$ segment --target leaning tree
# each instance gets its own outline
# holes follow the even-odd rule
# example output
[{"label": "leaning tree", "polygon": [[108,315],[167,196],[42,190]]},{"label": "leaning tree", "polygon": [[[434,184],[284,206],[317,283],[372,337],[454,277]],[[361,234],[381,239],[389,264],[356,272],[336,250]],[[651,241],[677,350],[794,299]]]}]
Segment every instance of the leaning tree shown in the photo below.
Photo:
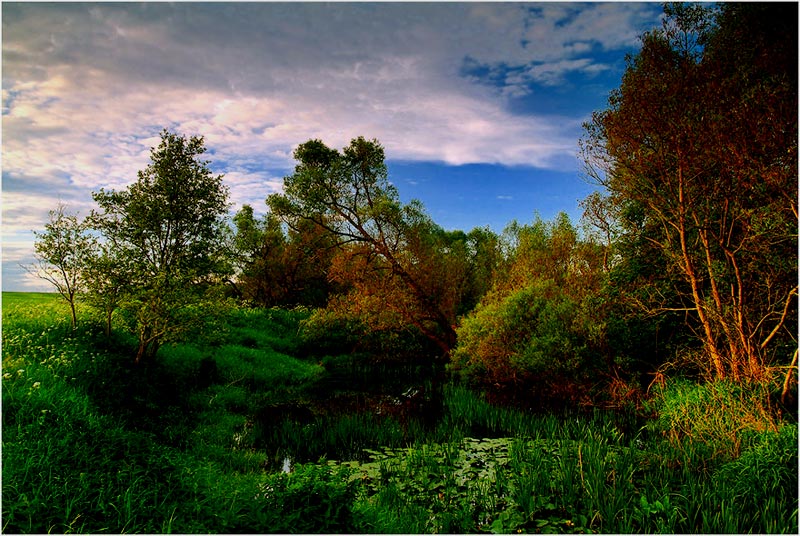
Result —
[{"label": "leaning tree", "polygon": [[332,268],[331,276],[351,286],[353,291],[344,298],[333,300],[330,306],[349,309],[374,326],[412,325],[439,347],[445,357],[455,345],[455,314],[464,288],[465,264],[436,237],[442,236],[439,229],[424,212],[420,203],[401,204],[396,188],[388,180],[383,147],[375,140],[369,141],[360,136],[341,151],[329,148],[317,139],[299,145],[294,154],[298,163],[293,174],[285,178],[283,194],[272,194],[267,200],[270,209],[290,226],[297,227],[301,221],[310,221],[332,234],[340,253]]}]

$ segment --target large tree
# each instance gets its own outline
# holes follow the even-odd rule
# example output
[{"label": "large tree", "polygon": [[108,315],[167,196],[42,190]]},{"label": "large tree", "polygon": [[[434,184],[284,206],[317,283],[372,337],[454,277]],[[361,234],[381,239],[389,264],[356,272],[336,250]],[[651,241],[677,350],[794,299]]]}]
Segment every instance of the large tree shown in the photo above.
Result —
[{"label": "large tree", "polygon": [[723,4],[716,10],[696,5],[667,5],[664,28],[643,35],[641,52],[630,58],[620,88],[611,93],[608,109],[595,113],[582,143],[591,174],[605,187],[628,232],[643,238],[638,247],[651,249],[651,259],[662,261],[666,273],[672,277],[671,296],[653,293],[661,298],[648,304],[654,310],[686,309],[704,347],[709,375],[718,378],[762,378],[771,362],[787,362],[796,348],[797,281],[797,6],[792,4],[736,4]]},{"label": "large tree", "polygon": [[603,284],[602,252],[596,243],[582,239],[566,214],[562,213],[549,223],[538,217],[530,225],[509,224],[503,235],[505,254],[491,287],[474,310],[464,318],[458,330],[458,345],[453,354],[454,367],[489,385],[505,385],[526,386],[529,393],[551,402],[558,399],[576,402],[586,395],[586,382],[607,364],[602,354],[605,337],[604,318],[594,299]]},{"label": "large tree", "polygon": [[151,149],[151,163],[139,173],[136,181],[123,191],[96,191],[92,196],[101,209],[92,216],[94,225],[103,235],[107,248],[126,265],[127,282],[121,302],[139,338],[136,362],[153,357],[162,343],[176,337],[197,319],[199,312],[196,306],[202,299],[207,283],[225,267],[224,218],[227,213],[228,189],[222,182],[222,176],[213,174],[201,156],[206,151],[202,137],[187,137],[163,130],[159,146]]},{"label": "large tree", "polygon": [[383,148],[376,140],[369,141],[359,136],[340,152],[325,146],[320,140],[311,140],[299,146],[294,154],[298,163],[293,174],[285,178],[283,194],[272,194],[267,201],[273,213],[282,217],[290,227],[297,228],[303,220],[327,230],[336,240],[340,255],[332,275],[342,283],[349,283],[354,290],[346,298],[337,300],[338,307],[348,307],[376,325],[383,325],[388,322],[413,326],[438,345],[445,357],[455,344],[455,314],[463,287],[463,267],[438,238],[440,229],[427,217],[418,201],[403,205],[394,186],[388,181]]}]

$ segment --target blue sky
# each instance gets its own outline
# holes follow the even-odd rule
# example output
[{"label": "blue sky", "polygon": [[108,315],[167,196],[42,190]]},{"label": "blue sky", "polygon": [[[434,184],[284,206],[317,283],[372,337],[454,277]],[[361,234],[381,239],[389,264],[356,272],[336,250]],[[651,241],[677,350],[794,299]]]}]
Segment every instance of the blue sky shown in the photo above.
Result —
[{"label": "blue sky", "polygon": [[637,50],[639,34],[660,24],[661,10],[657,3],[120,3],[2,3],[2,225],[4,290],[48,290],[47,286],[18,267],[33,261],[33,230],[42,230],[50,210],[62,201],[69,212],[86,215],[92,207],[91,192],[103,188],[125,188],[149,162],[149,153],[163,127],[205,138],[213,168],[226,176],[234,211],[245,202],[264,212],[264,197],[282,188],[282,178],[293,170],[292,150],[313,137],[340,149],[356,136],[378,139],[385,147],[391,179],[404,201],[419,198],[435,221],[449,230],[488,225],[499,232],[513,219],[528,223],[537,212],[546,219],[563,210],[576,220],[581,215],[577,202],[593,190],[583,179],[577,148],[582,123],[606,104],[608,92],[619,85],[626,54]]}]

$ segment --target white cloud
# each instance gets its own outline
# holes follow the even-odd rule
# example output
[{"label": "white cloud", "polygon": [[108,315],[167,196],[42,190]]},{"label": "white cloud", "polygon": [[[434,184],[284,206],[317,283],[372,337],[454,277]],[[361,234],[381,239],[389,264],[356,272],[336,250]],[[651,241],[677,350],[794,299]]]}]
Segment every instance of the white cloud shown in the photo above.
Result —
[{"label": "white cloud", "polygon": [[[149,151],[164,126],[189,135],[204,135],[214,169],[226,174],[233,201],[263,209],[263,198],[281,187],[281,176],[291,170],[293,148],[312,137],[341,148],[357,135],[380,139],[390,159],[441,161],[450,164],[483,163],[558,167],[575,155],[577,117],[515,115],[507,109],[506,97],[523,91],[526,83],[556,84],[567,71],[591,72],[605,67],[587,55],[595,45],[608,49],[631,43],[654,9],[649,5],[565,4],[493,4],[457,3],[410,4],[380,3],[62,4],[15,3],[3,5],[3,192],[3,222],[13,228],[41,228],[56,198],[90,201],[90,191],[100,188],[123,188],[149,163]],[[487,66],[521,66],[519,79],[503,93],[459,74],[467,57]]]}]

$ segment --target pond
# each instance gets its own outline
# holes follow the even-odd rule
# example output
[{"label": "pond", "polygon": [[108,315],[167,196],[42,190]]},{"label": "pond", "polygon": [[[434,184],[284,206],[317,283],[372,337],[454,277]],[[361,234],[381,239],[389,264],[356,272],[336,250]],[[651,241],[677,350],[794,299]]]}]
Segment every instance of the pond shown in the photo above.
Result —
[{"label": "pond", "polygon": [[260,410],[254,419],[255,448],[269,452],[273,470],[285,469],[287,458],[295,462],[316,462],[320,457],[340,459],[347,456],[357,459],[365,459],[362,449],[409,444],[440,423],[444,407],[441,371],[426,365],[387,362],[371,365],[331,360],[326,366],[326,374],[310,388],[289,402],[268,405]]},{"label": "pond", "polygon": [[[382,363],[374,366],[334,363],[327,364],[327,374],[302,396],[284,404],[274,404],[263,408],[254,419],[255,447],[269,454],[271,470],[280,471],[299,463],[317,462],[321,460],[349,460],[366,463],[380,449],[406,448],[421,444],[458,442],[468,438],[494,439],[514,437],[527,438],[560,437],[564,419],[572,419],[581,429],[585,416],[575,412],[565,415],[543,413],[539,415],[513,408],[490,404],[484,395],[445,377],[441,369],[406,363]],[[615,433],[632,437],[640,426],[630,421],[629,416],[608,414],[602,418],[612,420]]]}]

